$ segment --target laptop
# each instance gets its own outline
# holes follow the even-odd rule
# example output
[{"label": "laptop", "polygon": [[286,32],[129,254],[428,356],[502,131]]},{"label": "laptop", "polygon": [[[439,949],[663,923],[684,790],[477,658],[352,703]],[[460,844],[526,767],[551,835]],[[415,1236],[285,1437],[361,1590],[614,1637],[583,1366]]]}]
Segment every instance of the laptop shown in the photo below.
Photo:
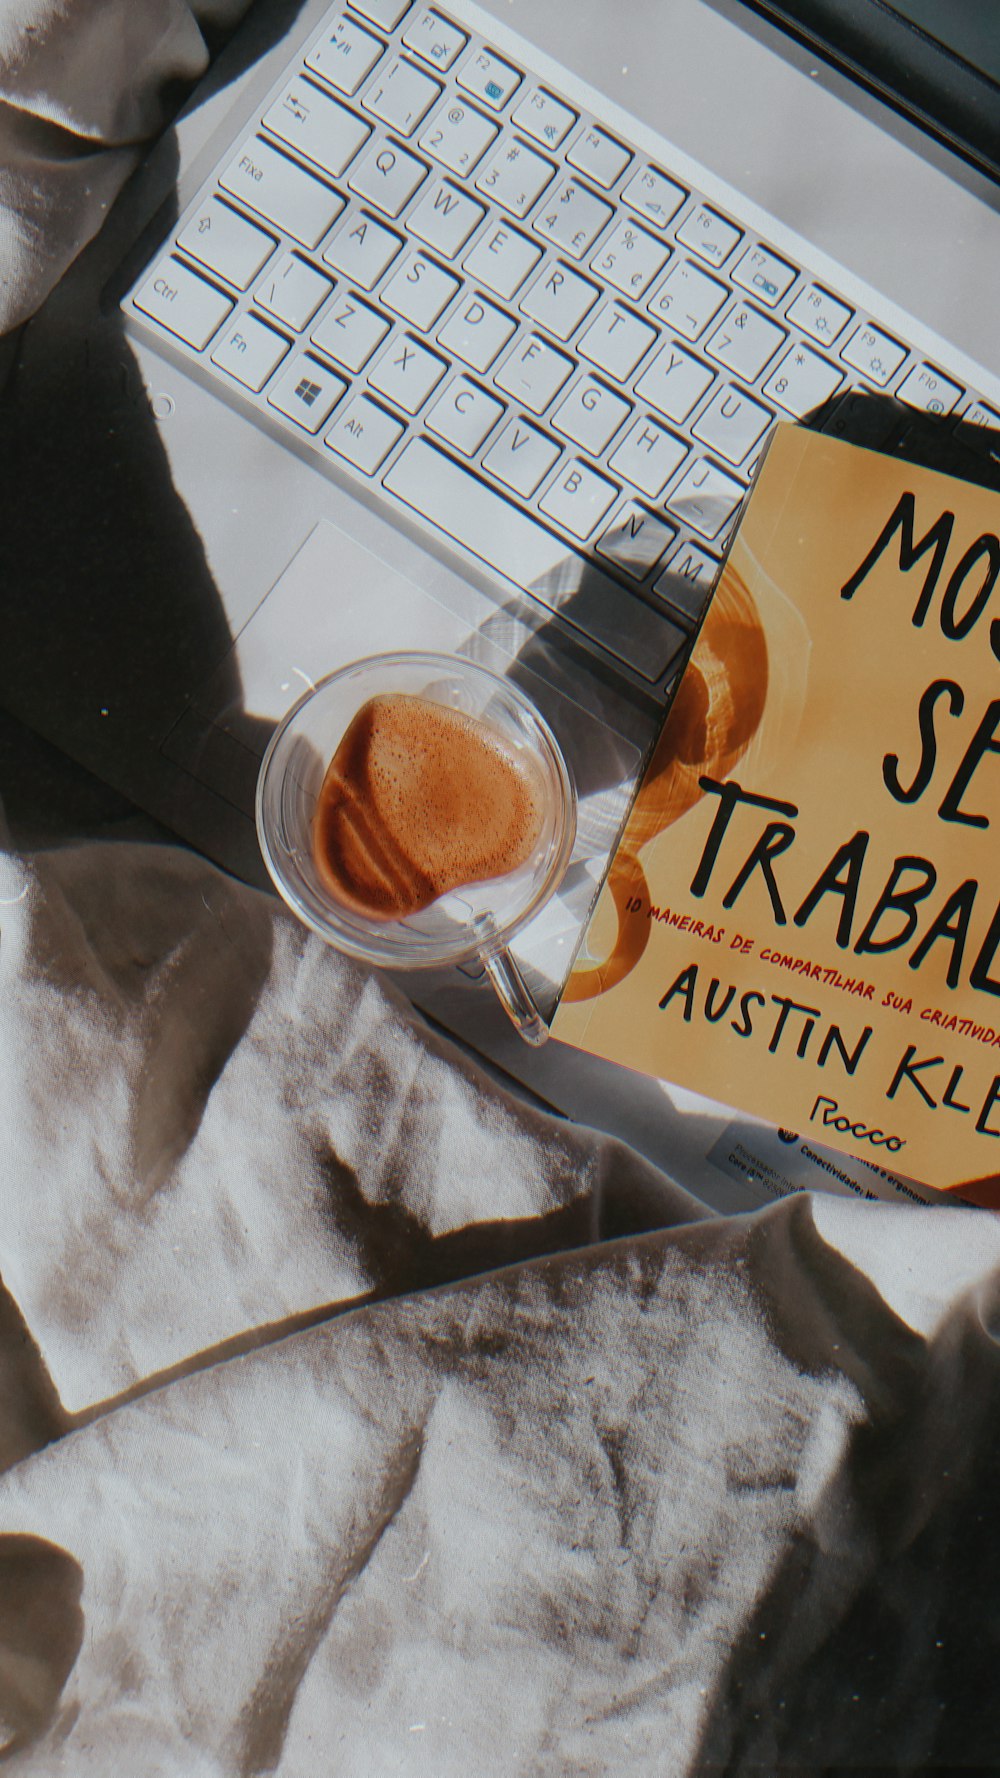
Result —
[{"label": "laptop", "polygon": [[[1000,255],[997,33],[965,42],[968,14],[915,0],[861,0],[848,30],[828,0],[664,0],[447,0],[260,0],[20,343],[2,423],[0,699],[16,715],[229,870],[263,882],[252,817],[256,770],[274,724],[304,688],[348,659],[411,647],[462,652],[515,677],[534,696],[564,745],[580,794],[580,838],[562,892],[520,939],[516,955],[543,1007],[555,1004],[773,421],[795,418],[889,449],[927,416],[985,472],[996,466],[1000,360],[993,292]],[[483,980],[454,970],[403,984],[429,1015],[542,1103],[623,1137],[695,1187],[720,1208],[748,1208],[752,1185],[699,1167],[697,1124],[665,1088],[552,1043],[530,1052],[510,1030]]]}]

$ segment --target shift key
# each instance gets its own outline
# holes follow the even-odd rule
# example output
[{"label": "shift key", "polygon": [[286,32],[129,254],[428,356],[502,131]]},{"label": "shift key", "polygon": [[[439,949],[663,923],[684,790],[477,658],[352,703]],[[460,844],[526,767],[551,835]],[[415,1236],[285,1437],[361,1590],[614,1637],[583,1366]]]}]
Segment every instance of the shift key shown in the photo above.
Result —
[{"label": "shift key", "polygon": [[385,487],[421,516],[621,660],[652,683],[663,676],[685,640],[678,630],[650,607],[641,602],[552,533],[422,439],[409,443],[384,476]]}]

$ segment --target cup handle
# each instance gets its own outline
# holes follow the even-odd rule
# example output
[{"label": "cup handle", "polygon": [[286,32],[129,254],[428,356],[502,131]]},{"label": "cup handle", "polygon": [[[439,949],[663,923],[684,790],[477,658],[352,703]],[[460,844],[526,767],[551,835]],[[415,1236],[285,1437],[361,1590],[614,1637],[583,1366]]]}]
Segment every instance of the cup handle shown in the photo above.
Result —
[{"label": "cup handle", "polygon": [[542,1018],[519,968],[507,949],[500,948],[482,951],[481,958],[492,985],[504,1009],[521,1036],[530,1045],[537,1047],[548,1041],[549,1029]]}]

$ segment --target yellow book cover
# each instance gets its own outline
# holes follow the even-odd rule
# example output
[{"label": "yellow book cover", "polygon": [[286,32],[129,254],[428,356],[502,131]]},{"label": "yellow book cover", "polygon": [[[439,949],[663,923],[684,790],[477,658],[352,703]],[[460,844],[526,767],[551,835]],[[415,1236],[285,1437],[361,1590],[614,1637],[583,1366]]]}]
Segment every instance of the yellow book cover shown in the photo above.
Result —
[{"label": "yellow book cover", "polygon": [[552,1030],[561,1040],[758,1116],[930,1186],[994,1201],[989,1184],[1000,1165],[1000,494],[788,424],[776,428],[558,1010]]}]

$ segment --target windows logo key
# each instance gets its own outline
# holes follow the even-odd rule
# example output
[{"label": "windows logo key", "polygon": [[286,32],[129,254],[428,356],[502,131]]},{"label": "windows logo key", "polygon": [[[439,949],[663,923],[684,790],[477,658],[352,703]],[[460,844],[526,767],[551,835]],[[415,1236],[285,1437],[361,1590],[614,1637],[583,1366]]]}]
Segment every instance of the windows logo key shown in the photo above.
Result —
[{"label": "windows logo key", "polygon": [[294,393],[296,398],[305,406],[311,408],[322,392],[320,385],[304,376],[296,385]]}]

